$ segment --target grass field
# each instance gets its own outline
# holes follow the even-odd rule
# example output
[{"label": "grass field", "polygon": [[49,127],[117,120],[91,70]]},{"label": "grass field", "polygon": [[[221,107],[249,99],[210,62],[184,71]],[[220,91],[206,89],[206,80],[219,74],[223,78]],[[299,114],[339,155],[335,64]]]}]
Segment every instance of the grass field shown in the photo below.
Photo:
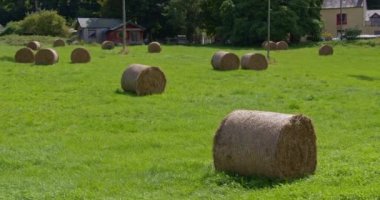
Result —
[{"label": "grass field", "polygon": [[[211,55],[220,48],[213,47],[164,46],[162,54],[148,54],[145,46],[130,46],[130,54],[126,56],[119,55],[120,48],[110,51],[102,51],[99,46],[88,46],[94,60],[89,64],[70,65],[69,56],[74,46],[59,48],[60,62],[53,66],[35,66],[28,64],[15,64],[12,58],[19,47],[2,43],[0,50],[0,199],[380,199],[380,59],[378,46],[339,45],[335,47],[335,55],[330,57],[319,57],[315,46],[296,48],[287,51],[271,53],[275,61],[268,70],[259,72],[243,70],[224,72],[213,71],[210,64]],[[285,182],[256,177],[246,178],[215,172],[212,163],[212,142],[214,134],[224,116],[236,109],[247,109],[291,113],[303,113],[313,120],[318,140],[318,166],[315,175],[301,179]],[[120,81],[122,72],[131,62],[159,66],[165,72],[168,81],[165,94],[139,97],[121,92]],[[229,49],[240,56],[253,50],[248,48],[237,48]]]}]

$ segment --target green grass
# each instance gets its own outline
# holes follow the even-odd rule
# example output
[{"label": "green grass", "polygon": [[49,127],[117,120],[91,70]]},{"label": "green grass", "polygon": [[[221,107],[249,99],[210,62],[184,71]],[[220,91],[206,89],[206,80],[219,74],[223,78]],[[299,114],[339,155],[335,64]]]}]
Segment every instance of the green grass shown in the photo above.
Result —
[{"label": "green grass", "polygon": [[[74,46],[59,48],[60,62],[53,66],[38,66],[14,63],[13,56],[18,47],[1,44],[0,53],[0,199],[304,199],[380,199],[380,64],[379,47],[348,45],[335,46],[335,55],[330,57],[318,57],[316,47],[295,48],[288,51],[271,53],[275,61],[268,70],[259,72],[243,70],[224,72],[212,71],[209,60],[218,47],[164,46],[162,54],[147,54],[145,46],[130,46],[130,54],[126,56],[118,55],[119,48],[111,51],[103,51],[97,46],[87,46],[94,57],[90,64],[70,65],[69,56]],[[214,134],[224,116],[236,109],[246,109],[305,114],[313,120],[318,140],[318,166],[315,175],[301,179],[286,182],[254,177],[246,178],[214,172],[211,149]],[[159,66],[165,72],[168,81],[165,94],[142,97],[120,93],[120,80],[122,72],[131,62]],[[227,49],[240,55],[253,51],[248,48]]]}]

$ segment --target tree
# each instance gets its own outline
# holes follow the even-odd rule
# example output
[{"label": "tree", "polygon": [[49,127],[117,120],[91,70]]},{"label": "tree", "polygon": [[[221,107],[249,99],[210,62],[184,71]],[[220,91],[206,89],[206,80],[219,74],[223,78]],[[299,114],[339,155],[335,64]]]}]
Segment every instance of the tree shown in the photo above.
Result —
[{"label": "tree", "polygon": [[[213,34],[223,42],[230,41],[235,44],[244,45],[255,43],[260,43],[266,39],[267,29],[267,1],[257,0],[245,1],[247,0],[204,0],[202,6],[204,14],[202,14],[203,20],[209,23],[204,26],[208,32]],[[309,35],[315,38],[319,38],[321,28],[320,23],[320,14],[321,0],[272,0],[271,25],[271,37],[274,40],[287,40],[289,37],[295,42],[299,41],[300,37],[305,35]]]}]

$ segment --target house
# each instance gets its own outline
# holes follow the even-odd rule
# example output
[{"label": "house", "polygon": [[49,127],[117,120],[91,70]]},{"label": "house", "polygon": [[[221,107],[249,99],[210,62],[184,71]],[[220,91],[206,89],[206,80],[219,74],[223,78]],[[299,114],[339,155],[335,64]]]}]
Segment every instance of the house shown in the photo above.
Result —
[{"label": "house", "polygon": [[[334,36],[339,36],[345,30],[349,28],[356,28],[361,30],[363,35],[364,34],[372,35],[380,33],[380,21],[379,23],[380,12],[373,10],[368,10],[367,5],[367,0],[324,0],[322,6],[321,14],[321,18],[324,23],[323,31],[331,34]],[[340,2],[342,1],[342,14],[340,14]]]},{"label": "house", "polygon": [[[131,22],[127,22],[126,25],[126,33],[127,43],[130,44],[143,44],[144,42],[144,34],[145,28]],[[122,43],[123,35],[123,23],[120,24],[110,29],[106,32],[106,39],[110,41],[112,41],[116,43]]]},{"label": "house", "polygon": [[[87,42],[96,42],[100,43],[106,40],[112,41],[116,43],[122,43],[122,34],[123,24],[122,20],[118,19],[104,18],[78,18],[75,23],[75,28],[77,32],[79,38]],[[145,29],[137,24],[131,22],[127,22],[126,27],[127,25],[127,36],[129,44],[143,44],[143,36]]]}]

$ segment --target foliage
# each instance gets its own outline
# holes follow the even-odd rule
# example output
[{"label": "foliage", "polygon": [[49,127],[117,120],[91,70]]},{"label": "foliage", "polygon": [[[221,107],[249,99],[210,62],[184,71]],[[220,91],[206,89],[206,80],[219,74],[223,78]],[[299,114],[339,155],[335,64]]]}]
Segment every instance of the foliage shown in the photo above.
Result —
[{"label": "foliage", "polygon": [[345,35],[344,35],[347,40],[353,40],[357,38],[361,33],[362,31],[360,29],[356,28],[349,28],[345,30]]},{"label": "foliage", "polygon": [[[205,27],[209,33],[214,34],[223,41],[230,40],[235,44],[244,45],[255,43],[260,43],[266,39],[267,35],[267,13],[268,5],[267,1],[255,0],[251,1],[239,0],[205,0],[202,4],[204,21],[208,23]],[[295,42],[299,41],[302,36],[308,35],[314,38],[320,38],[321,23],[320,22],[320,12],[321,1],[317,0],[297,0],[281,1],[272,1],[271,8],[271,38],[276,41],[289,39]],[[208,14],[210,13],[218,13],[216,14]]]},{"label": "foliage", "polygon": [[62,16],[58,15],[56,11],[41,11],[34,13],[30,14],[21,21],[12,23],[7,26],[6,34],[10,34],[17,33],[15,34],[35,35],[39,35],[62,36],[66,36],[68,33],[68,28],[66,25],[66,20]]},{"label": "foliage", "polygon": [[17,21],[17,22],[12,21],[10,22],[6,25],[6,26],[4,30],[1,34],[2,35],[17,34],[21,34],[21,22]]},{"label": "foliage", "polygon": [[[210,57],[218,49],[233,52],[240,56],[253,51],[263,53],[263,49],[214,47],[163,46],[164,52],[158,55],[147,55],[146,46],[130,46],[130,55],[121,57],[119,47],[109,52],[102,51],[99,46],[85,46],[92,53],[92,63],[75,65],[69,63],[70,53],[76,47],[70,46],[56,49],[61,57],[59,63],[51,67],[34,67],[28,64],[13,63],[13,55],[19,47],[0,44],[0,111],[0,168],[0,199],[213,199],[378,199],[380,192],[380,140],[379,136],[380,68],[379,46],[371,48],[353,45],[335,46],[335,56],[321,58],[317,55],[318,45],[281,52],[272,52],[271,57],[277,61],[265,71],[260,72],[245,70],[222,72],[211,70]],[[284,182],[257,177],[248,178],[215,172],[212,163],[212,149],[213,137],[224,116],[233,110],[240,108],[288,113],[302,113],[313,120],[318,140],[318,166],[315,175],[300,179]],[[142,97],[120,91],[120,77],[126,66],[132,63],[140,63],[162,67],[168,82],[165,94]],[[42,41],[45,48],[53,44]]]},{"label": "foliage", "polygon": [[323,34],[322,32],[322,36],[325,41],[331,41],[333,39],[333,35],[332,34],[328,32],[324,32]]}]

